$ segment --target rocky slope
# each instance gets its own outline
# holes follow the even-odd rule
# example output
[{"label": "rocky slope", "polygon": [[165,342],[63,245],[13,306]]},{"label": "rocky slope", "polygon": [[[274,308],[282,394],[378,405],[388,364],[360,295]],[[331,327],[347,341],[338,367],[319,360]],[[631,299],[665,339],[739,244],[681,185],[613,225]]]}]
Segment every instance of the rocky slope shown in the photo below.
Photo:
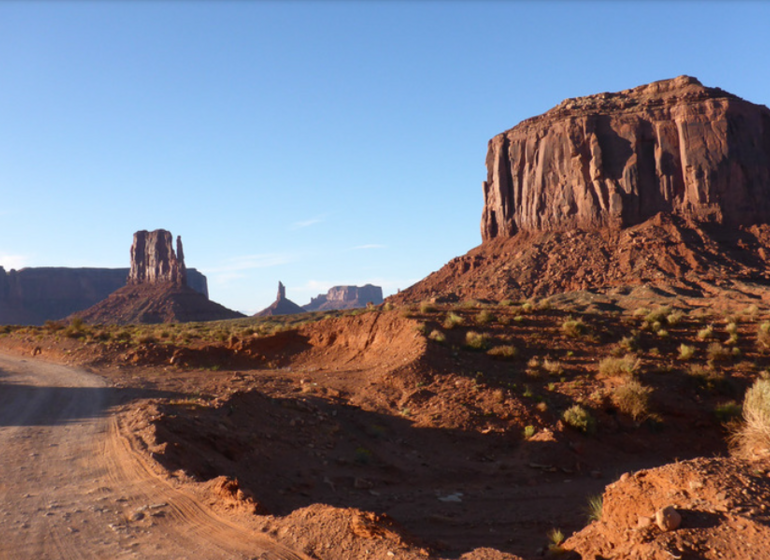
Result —
[{"label": "rocky slope", "polygon": [[[84,310],[102,300],[118,289],[126,285],[130,268],[91,268],[35,267],[6,271],[0,266],[0,324],[40,325],[49,320],[59,320],[73,313]],[[187,269],[187,282],[190,287],[208,297],[207,278],[195,269]]]},{"label": "rocky slope", "polygon": [[684,76],[620,92],[568,100],[543,115],[529,119],[490,140],[487,162],[488,177],[483,186],[482,245],[457,258],[416,285],[392,297],[392,301],[418,301],[431,298],[517,299],[576,290],[599,290],[622,286],[645,284],[666,285],[698,297],[729,286],[748,284],[747,290],[761,293],[770,282],[767,271],[770,243],[770,110],[715,88],[706,88],[693,78]]},{"label": "rocky slope", "polygon": [[327,294],[321,294],[315,298],[311,298],[311,302],[301,307],[306,311],[321,311],[330,310],[351,309],[364,307],[369,303],[377,305],[383,302],[382,287],[367,284],[363,286],[335,286],[329,289]]},{"label": "rocky slope", "polygon": [[128,284],[113,293],[104,300],[76,315],[88,323],[118,324],[209,321],[244,317],[241,313],[228,309],[212,301],[187,285],[187,274],[182,250],[181,239],[177,237],[177,252],[173,251],[171,233],[162,229],[151,232],[143,231],[135,232],[131,252],[131,265]]}]

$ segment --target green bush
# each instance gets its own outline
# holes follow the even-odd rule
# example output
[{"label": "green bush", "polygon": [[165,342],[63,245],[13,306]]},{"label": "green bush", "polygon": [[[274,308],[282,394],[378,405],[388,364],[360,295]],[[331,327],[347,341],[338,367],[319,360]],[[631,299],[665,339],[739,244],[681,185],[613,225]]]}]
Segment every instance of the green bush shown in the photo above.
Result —
[{"label": "green bush", "polygon": [[577,404],[569,408],[563,413],[562,418],[565,423],[573,428],[585,433],[590,433],[594,431],[596,424],[595,420],[588,410]]}]

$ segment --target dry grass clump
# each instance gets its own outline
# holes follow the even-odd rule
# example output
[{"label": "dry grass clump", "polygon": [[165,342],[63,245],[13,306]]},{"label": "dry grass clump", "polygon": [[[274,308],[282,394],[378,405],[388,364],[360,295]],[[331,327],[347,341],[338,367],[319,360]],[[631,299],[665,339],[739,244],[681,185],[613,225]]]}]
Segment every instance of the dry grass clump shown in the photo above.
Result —
[{"label": "dry grass clump", "polygon": [[693,346],[682,343],[678,349],[679,353],[677,358],[682,361],[686,361],[690,360],[694,356],[696,348]]},{"label": "dry grass clump", "polygon": [[647,418],[649,414],[649,399],[653,389],[642,384],[636,380],[631,380],[613,389],[612,400],[616,407],[622,412],[632,417],[635,422],[640,422]]},{"label": "dry grass clump", "polygon": [[584,323],[582,319],[570,317],[562,323],[561,330],[566,335],[575,338],[582,336],[588,333],[588,326]]},{"label": "dry grass clump", "polygon": [[702,341],[709,339],[714,337],[714,329],[712,325],[708,325],[708,326],[704,328],[699,330],[697,334],[697,338]]},{"label": "dry grass clump", "polygon": [[756,338],[758,347],[763,350],[767,350],[770,346],[770,322],[766,321],[759,325]]},{"label": "dry grass clump", "polygon": [[563,421],[568,425],[576,429],[585,433],[592,433],[595,429],[596,421],[587,409],[578,404],[576,404],[565,411],[562,416]]},{"label": "dry grass clump", "polygon": [[490,343],[490,339],[488,335],[484,333],[480,333],[473,331],[468,331],[466,334],[466,338],[465,347],[472,350],[484,350],[488,348]]},{"label": "dry grass clump", "polygon": [[636,372],[640,363],[639,359],[633,354],[627,354],[621,358],[615,357],[608,357],[601,360],[599,364],[599,373],[607,376],[624,375],[633,376]]},{"label": "dry grass clump", "polygon": [[493,357],[498,359],[507,360],[512,359],[516,357],[518,353],[517,349],[511,345],[504,345],[500,346],[496,346],[488,350],[487,354]]},{"label": "dry grass clump", "polygon": [[717,342],[711,342],[707,348],[707,357],[709,361],[723,361],[728,360],[731,356],[730,350],[726,348]]},{"label": "dry grass clump", "polygon": [[478,313],[475,318],[476,323],[481,326],[490,324],[496,320],[496,316],[487,309],[484,309]]},{"label": "dry grass clump", "polygon": [[542,361],[542,368],[549,374],[553,376],[561,376],[564,372],[564,366],[561,362],[547,358]]},{"label": "dry grass clump", "polygon": [[420,312],[424,314],[433,313],[437,311],[437,308],[433,302],[425,301],[424,301],[420,303]]},{"label": "dry grass clump", "polygon": [[443,344],[446,340],[445,336],[441,331],[437,330],[433,330],[430,334],[428,338],[433,341]]},{"label": "dry grass clump", "polygon": [[758,379],[746,393],[743,404],[743,420],[729,440],[736,455],[746,458],[770,455],[770,379]]},{"label": "dry grass clump", "polygon": [[448,329],[452,329],[463,324],[463,318],[459,315],[453,312],[447,314],[443,323],[444,328]]}]

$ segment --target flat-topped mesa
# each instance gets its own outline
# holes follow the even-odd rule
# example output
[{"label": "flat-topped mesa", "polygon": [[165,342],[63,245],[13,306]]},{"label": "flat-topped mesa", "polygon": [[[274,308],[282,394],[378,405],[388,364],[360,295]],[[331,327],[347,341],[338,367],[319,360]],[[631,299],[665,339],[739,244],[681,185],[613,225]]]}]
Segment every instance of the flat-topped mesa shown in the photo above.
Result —
[{"label": "flat-topped mesa", "polygon": [[717,223],[732,227],[770,222],[770,110],[715,88],[704,87],[694,78],[682,76],[615,93],[606,93],[567,100],[544,114],[527,120],[490,140],[486,162],[488,177],[483,184],[484,204],[481,226],[482,240],[514,236],[518,231],[591,230],[609,226],[621,228],[640,223],[660,212],[672,213],[699,222]]},{"label": "flat-topped mesa", "polygon": [[175,254],[172,243],[173,239],[171,232],[161,229],[150,232],[144,230],[135,232],[131,249],[131,267],[128,280],[129,285],[168,283],[179,285],[187,285],[186,270],[181,237],[177,237],[177,250]]}]

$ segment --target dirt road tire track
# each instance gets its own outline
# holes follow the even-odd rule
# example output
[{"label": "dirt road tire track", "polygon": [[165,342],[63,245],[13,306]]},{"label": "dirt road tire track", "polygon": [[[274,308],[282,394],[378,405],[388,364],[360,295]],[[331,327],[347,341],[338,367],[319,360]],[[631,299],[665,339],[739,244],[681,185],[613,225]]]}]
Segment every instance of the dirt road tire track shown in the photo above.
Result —
[{"label": "dirt road tire track", "polygon": [[114,408],[119,396],[103,379],[82,370],[35,360],[27,360],[0,354],[0,559],[25,560],[135,558],[164,560],[201,559],[309,560],[307,556],[280,545],[264,534],[223,517],[198,500],[195,495],[161,475],[149,458],[133,446],[134,439],[122,429]]}]

